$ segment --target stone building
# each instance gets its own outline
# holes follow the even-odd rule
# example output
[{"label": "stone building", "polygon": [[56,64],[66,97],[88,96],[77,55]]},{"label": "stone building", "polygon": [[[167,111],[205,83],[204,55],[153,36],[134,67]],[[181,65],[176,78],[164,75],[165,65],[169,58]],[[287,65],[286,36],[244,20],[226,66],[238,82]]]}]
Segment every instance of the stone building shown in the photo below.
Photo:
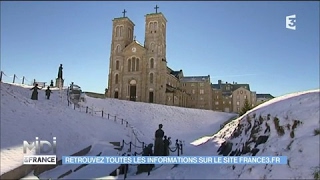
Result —
[{"label": "stone building", "polygon": [[232,112],[238,113],[242,108],[246,99],[249,99],[248,100],[252,107],[256,106],[256,94],[254,91],[250,91],[250,87],[249,84],[239,84],[235,82],[230,83],[226,82],[224,83],[220,80],[218,80],[218,84],[211,84],[213,92],[213,110],[217,111]]},{"label": "stone building", "polygon": [[174,71],[167,66],[166,51],[166,24],[167,20],[163,14],[158,12],[145,15],[145,38],[144,45],[135,40],[134,35],[134,28],[135,24],[127,17],[113,18],[113,25],[110,60],[107,97],[133,101],[145,102],[172,105],[186,107],[187,105],[188,94],[180,88],[180,79],[184,76],[182,71]]},{"label": "stone building", "polygon": [[243,97],[238,101],[233,98],[239,92],[247,93],[248,98],[255,98],[249,94],[250,89],[248,84],[236,84],[222,83],[220,79],[218,84],[211,84],[210,79],[210,75],[206,76],[184,76],[182,70],[175,71],[167,66],[166,49],[166,31],[167,21],[164,15],[157,12],[145,15],[145,36],[144,45],[135,40],[134,31],[135,24],[129,18],[125,16],[113,19],[113,24],[111,48],[109,69],[108,86],[105,91],[107,97],[133,101],[162,104],[167,105],[220,111],[231,112],[237,112],[238,107],[242,106]]},{"label": "stone building", "polygon": [[270,94],[256,94],[257,101],[257,105],[261,104],[267,101],[269,101],[269,100],[274,98],[275,97]]}]

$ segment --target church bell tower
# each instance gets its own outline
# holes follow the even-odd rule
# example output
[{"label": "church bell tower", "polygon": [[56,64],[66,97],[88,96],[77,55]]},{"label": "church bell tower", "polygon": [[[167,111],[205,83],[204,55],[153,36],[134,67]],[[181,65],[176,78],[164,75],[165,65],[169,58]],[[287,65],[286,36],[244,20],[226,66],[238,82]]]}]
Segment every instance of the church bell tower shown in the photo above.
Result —
[{"label": "church bell tower", "polygon": [[123,15],[122,17],[114,18],[113,21],[112,34],[112,38],[110,56],[109,72],[108,85],[108,97],[113,98],[120,98],[122,86],[121,88],[124,65],[124,60],[123,49],[131,43],[133,42],[134,26],[136,25],[127,17],[126,16],[126,10],[122,11]]},{"label": "church bell tower", "polygon": [[166,80],[167,69],[166,54],[166,25],[167,21],[164,15],[160,12],[158,12],[158,6],[155,6],[155,13],[147,14],[145,17],[145,40],[144,45],[146,49],[147,72],[148,78],[154,81],[148,81],[149,88],[148,89],[153,91],[155,101],[161,104],[165,104]]}]

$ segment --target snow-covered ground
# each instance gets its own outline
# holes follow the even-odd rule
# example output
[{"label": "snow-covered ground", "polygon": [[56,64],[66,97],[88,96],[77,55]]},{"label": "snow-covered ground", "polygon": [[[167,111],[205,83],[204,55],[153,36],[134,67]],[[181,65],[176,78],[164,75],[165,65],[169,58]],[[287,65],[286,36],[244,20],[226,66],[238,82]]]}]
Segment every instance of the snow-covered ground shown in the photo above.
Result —
[{"label": "snow-covered ground", "polygon": [[[218,149],[224,141],[232,145],[227,154],[252,155],[251,151],[243,152],[244,148],[259,149],[257,156],[272,156],[277,155],[288,156],[288,165],[181,165],[172,169],[172,165],[165,165],[154,171],[148,177],[145,173],[135,176],[128,175],[127,179],[241,179],[277,179],[281,178],[302,179],[313,179],[313,174],[315,170],[320,168],[319,158],[319,135],[315,135],[314,131],[319,127],[319,90],[295,93],[276,98],[259,106],[226,125],[223,129],[216,133],[220,128],[220,124],[235,116],[233,114],[144,103],[123,101],[114,99],[98,99],[86,97],[86,102],[81,103],[82,106],[88,106],[96,110],[100,110],[128,121],[137,134],[138,138],[147,143],[153,142],[154,132],[161,122],[164,126],[164,130],[166,134],[174,139],[184,140],[184,155],[218,155]],[[30,86],[24,86],[1,83],[1,174],[21,165],[23,156],[22,149],[22,140],[32,141],[37,136],[43,139],[50,140],[53,136],[57,136],[57,156],[72,154],[90,145],[94,146],[88,155],[96,155],[101,152],[103,156],[118,154],[108,142],[115,141],[132,141],[131,128],[114,121],[94,115],[87,114],[67,105],[65,94],[60,98],[58,90],[54,90],[51,100],[45,100],[42,90],[39,94],[39,101],[30,101]],[[124,176],[114,177],[107,176],[115,169],[116,165],[89,165],[64,177],[70,179],[82,178],[91,179],[122,179]],[[62,165],[50,171],[45,172],[40,175],[40,179],[55,178],[69,170],[75,170],[79,165]],[[130,174],[135,171],[135,166],[130,166]],[[266,142],[262,143],[260,137],[267,138]],[[31,175],[24,179],[32,179],[36,178]]]},{"label": "snow-covered ground", "polygon": [[[34,101],[30,99],[31,94],[30,90],[31,86],[23,86],[15,84],[1,83],[1,174],[22,165],[23,154],[22,141],[33,141],[37,135],[41,139],[50,140],[53,136],[57,137],[57,156],[66,155],[70,155],[90,145],[93,145],[92,151],[87,155],[96,155],[99,151],[104,155],[114,155],[118,153],[107,142],[117,141],[120,142],[124,139],[126,142],[133,141],[132,137],[131,128],[127,128],[119,123],[94,115],[86,114],[84,111],[74,110],[72,106],[67,106],[66,95],[65,90],[62,94],[62,99],[58,89],[53,89],[53,93],[50,100],[46,100],[43,91],[39,91],[39,101]],[[152,104],[125,101],[110,99],[97,99],[86,97],[86,104],[81,104],[84,106],[94,107],[95,110],[104,109],[105,112],[124,119],[128,121],[137,134],[139,139],[147,143],[153,143],[154,132],[161,122],[164,126],[164,130],[167,135],[172,137],[173,140],[178,139],[184,140],[186,147],[183,153],[193,155],[187,148],[191,142],[205,135],[212,135],[218,131],[222,123],[235,116],[234,114],[174,107]],[[108,165],[91,165],[83,168],[75,173],[71,174],[65,178],[75,178],[79,177],[96,178],[106,177],[115,167]],[[64,165],[39,175],[42,178],[57,178],[57,174],[62,175],[60,173],[70,169],[74,169],[78,166],[72,165]]]}]

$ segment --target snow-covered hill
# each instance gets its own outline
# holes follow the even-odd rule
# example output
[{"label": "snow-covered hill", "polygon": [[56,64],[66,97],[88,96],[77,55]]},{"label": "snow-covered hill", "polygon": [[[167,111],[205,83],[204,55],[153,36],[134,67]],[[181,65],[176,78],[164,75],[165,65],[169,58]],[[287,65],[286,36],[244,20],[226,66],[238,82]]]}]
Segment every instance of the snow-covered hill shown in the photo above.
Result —
[{"label": "snow-covered hill", "polygon": [[274,179],[312,179],[316,176],[320,178],[319,174],[315,176],[316,172],[320,173],[319,141],[320,137],[319,133],[320,129],[319,124],[319,97],[320,93],[318,89],[313,91],[308,91],[291,94],[277,98],[263,104],[248,112],[244,115],[228,124],[218,133],[211,137],[206,137],[192,143],[199,146],[199,148],[214,144],[222,144],[218,150],[219,154],[232,156],[245,155],[268,156],[288,156],[288,165],[243,165],[223,166],[220,170],[229,172],[231,177],[235,178]]},{"label": "snow-covered hill", "polygon": [[98,110],[103,110],[108,113],[127,120],[137,129],[139,139],[148,142],[153,142],[154,133],[160,123],[163,123],[163,129],[167,135],[175,139],[179,139],[184,140],[187,145],[188,145],[197,138],[207,135],[212,135],[218,131],[222,123],[231,118],[237,115],[233,114],[221,112],[216,112],[208,110],[204,110],[178,107],[155,104],[136,102],[114,99],[98,99],[86,96],[86,101],[81,103],[84,106],[92,107]]},{"label": "snow-covered hill", "polygon": [[[34,101],[30,99],[31,93],[30,86],[24,86],[1,83],[1,174],[22,165],[23,153],[22,143],[24,140],[33,141],[37,135],[40,139],[51,140],[53,136],[57,136],[57,156],[72,154],[90,145],[95,145],[96,148],[105,148],[98,151],[106,155],[110,154],[110,147],[106,145],[111,141],[122,141],[123,138],[128,143],[131,139],[130,128],[126,128],[125,126],[108,119],[95,116],[74,110],[72,106],[67,106],[66,95],[64,91],[61,99],[59,90],[55,89],[50,100],[46,100],[43,91],[39,91],[39,101]],[[128,121],[133,128],[137,130],[139,138],[147,143],[153,142],[154,131],[157,129],[159,123],[163,123],[165,132],[174,139],[180,139],[185,140],[186,147],[183,152],[187,155],[192,155],[193,151],[188,149],[189,143],[196,139],[206,135],[211,135],[218,131],[222,123],[234,116],[234,114],[192,109],[173,107],[161,105],[123,101],[111,99],[104,100],[86,97],[87,105],[95,109],[104,108],[105,112],[122,118]],[[78,172],[65,177],[67,178],[97,178],[107,176],[109,172],[105,165],[92,165],[83,168]],[[53,171],[49,173],[44,173],[43,178],[52,177],[56,177]],[[141,178],[144,174],[135,178]],[[97,153],[93,150],[92,154]]]}]

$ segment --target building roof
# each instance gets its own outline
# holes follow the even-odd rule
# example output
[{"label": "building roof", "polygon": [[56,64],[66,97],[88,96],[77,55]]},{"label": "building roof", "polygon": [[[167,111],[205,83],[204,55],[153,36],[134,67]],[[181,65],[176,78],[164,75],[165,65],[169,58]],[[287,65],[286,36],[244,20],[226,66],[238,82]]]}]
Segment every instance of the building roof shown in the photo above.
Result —
[{"label": "building roof", "polygon": [[205,82],[210,81],[210,76],[186,76],[180,79],[182,80],[180,81],[185,82]]},{"label": "building roof", "polygon": [[256,94],[256,97],[259,98],[263,98],[270,99],[275,98],[270,94]]},{"label": "building roof", "polygon": [[227,83],[223,83],[221,84],[211,84],[211,87],[215,89],[219,89],[223,91],[227,91],[226,88],[226,86],[230,86],[230,90],[228,91],[233,91],[241,87],[243,87],[248,90],[250,91],[250,85],[248,84],[235,84]]},{"label": "building roof", "polygon": [[126,20],[130,22],[134,27],[136,25],[127,17],[118,17],[116,18],[115,18],[111,21],[119,21]]},{"label": "building roof", "polygon": [[182,70],[176,71],[172,70],[171,68],[167,67],[168,72],[175,77],[179,79],[179,75],[183,76],[183,71]]}]

